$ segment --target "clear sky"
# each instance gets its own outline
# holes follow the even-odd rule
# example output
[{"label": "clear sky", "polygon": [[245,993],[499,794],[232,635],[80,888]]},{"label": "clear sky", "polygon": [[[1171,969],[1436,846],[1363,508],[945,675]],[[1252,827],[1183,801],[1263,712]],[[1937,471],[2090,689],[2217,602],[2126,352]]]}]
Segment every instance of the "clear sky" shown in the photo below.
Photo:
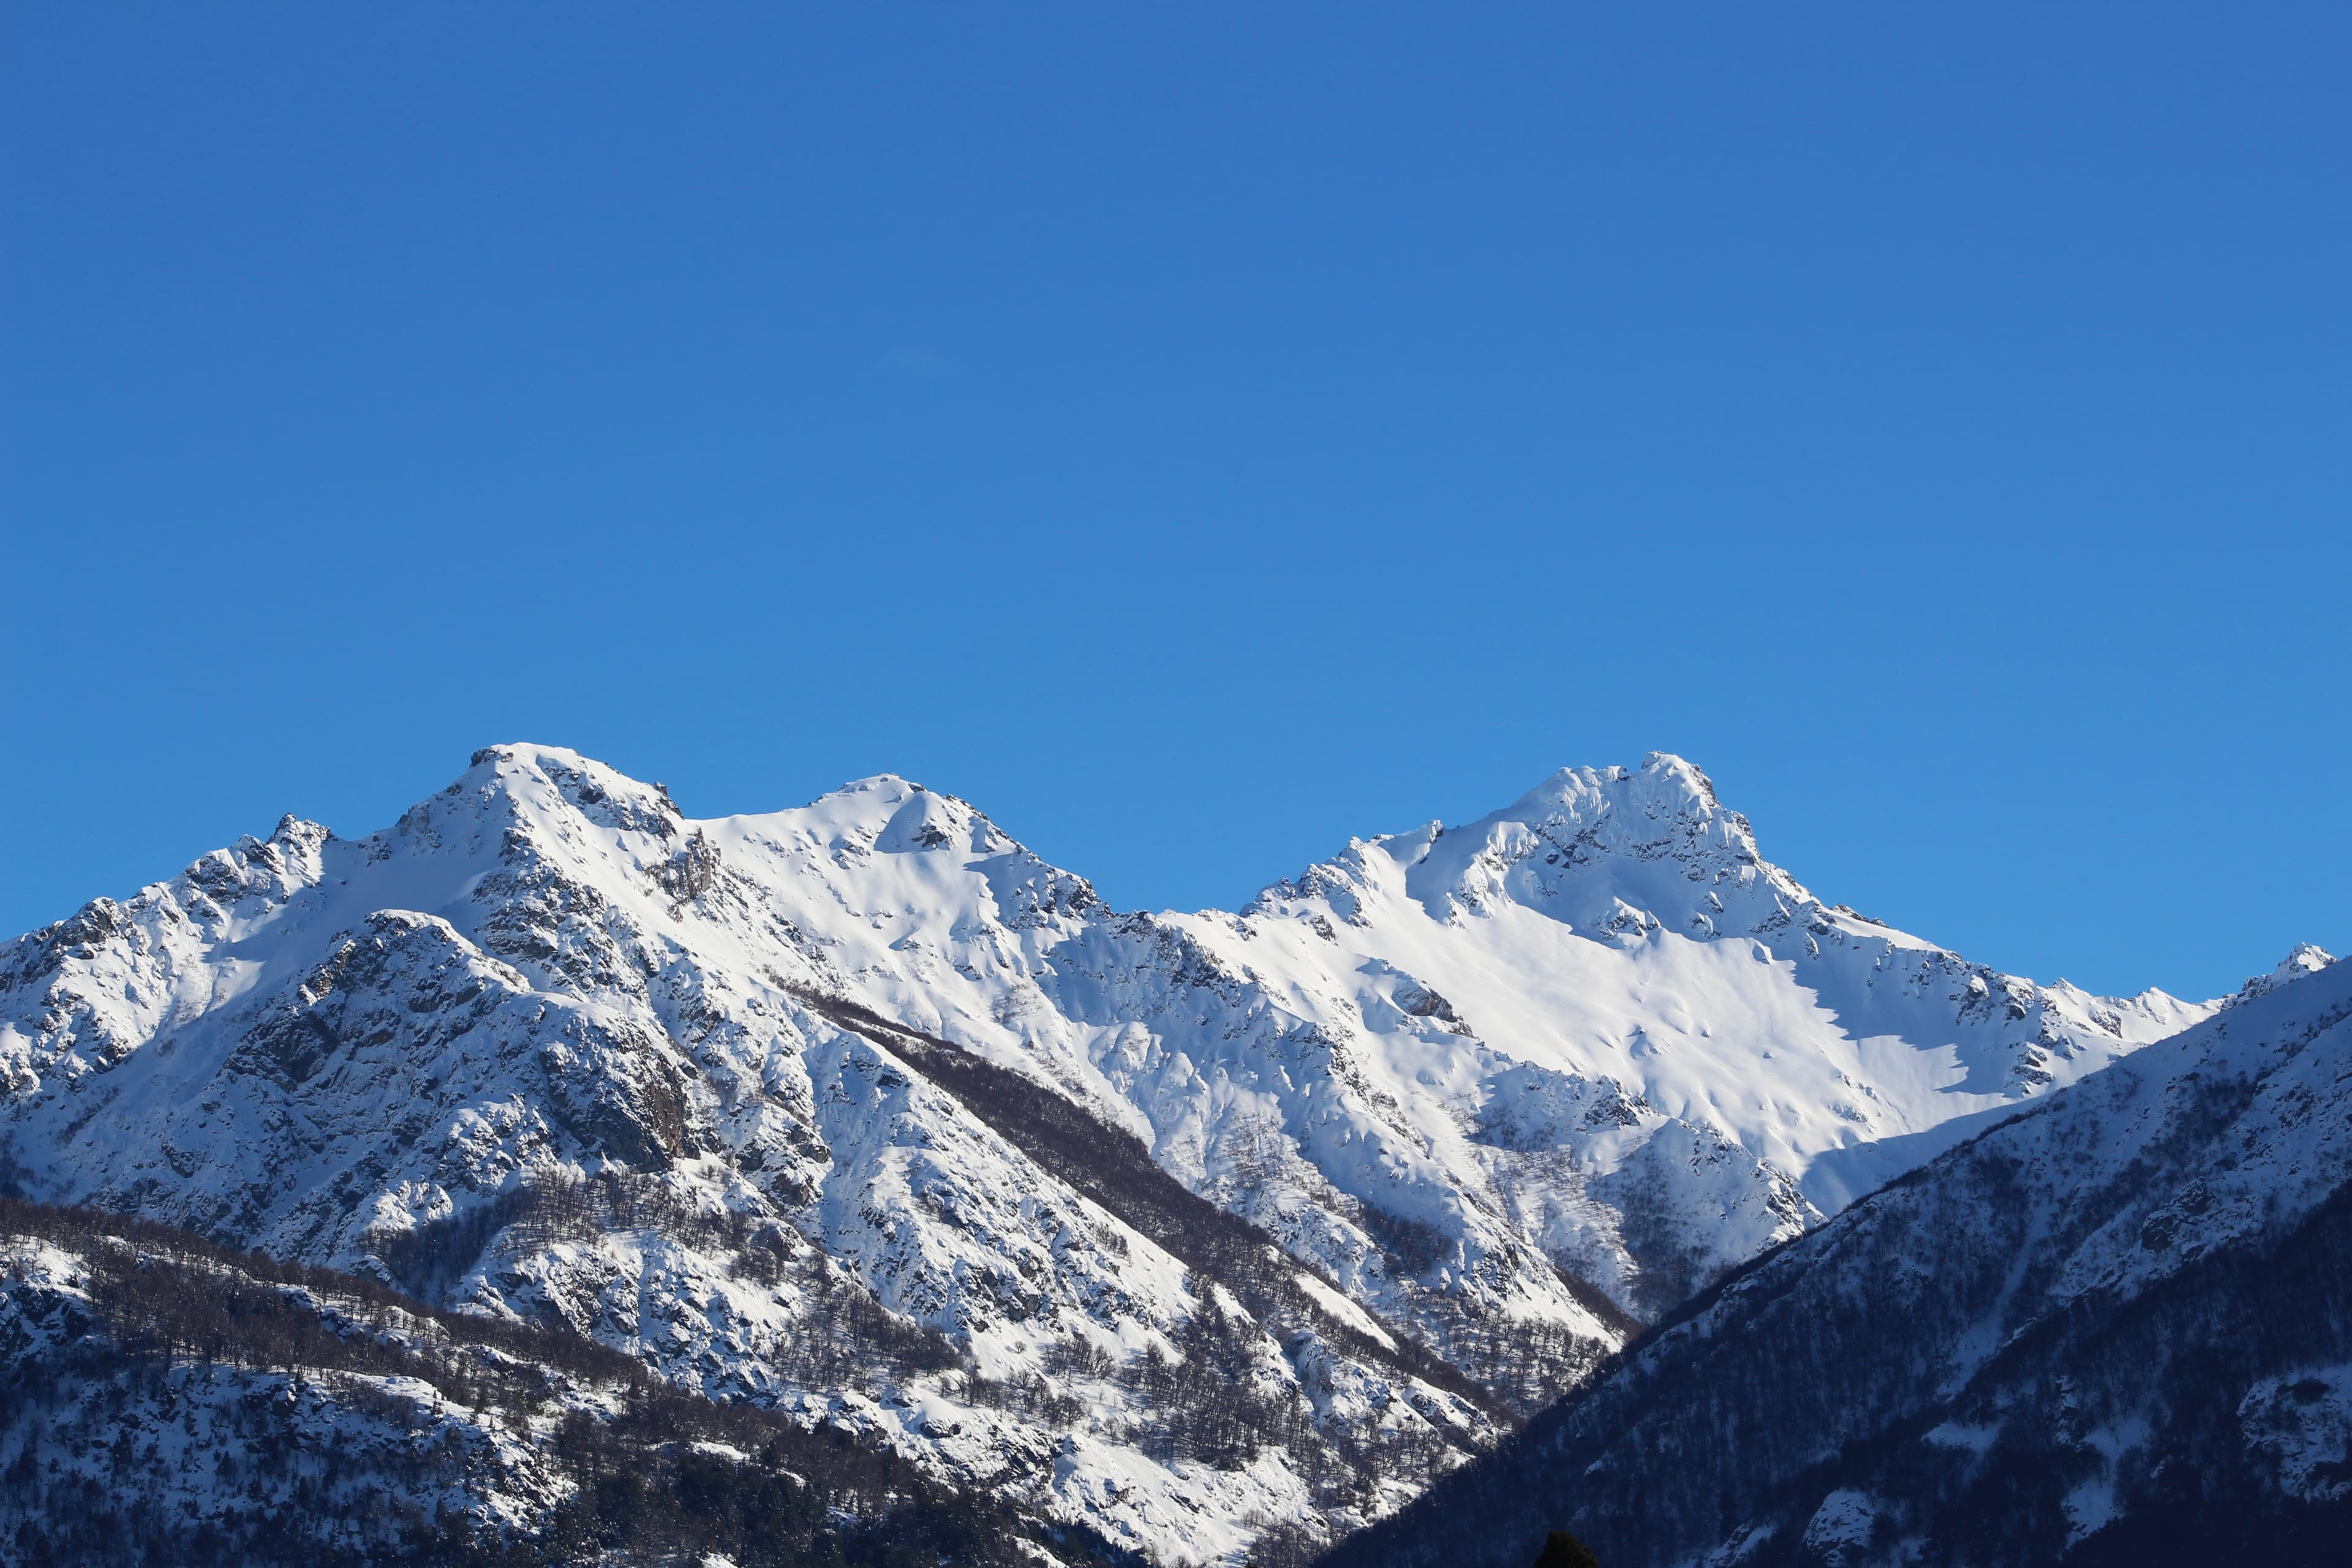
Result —
[{"label": "clear sky", "polygon": [[1230,904],[1349,837],[1483,815],[1563,764],[1688,754],[1814,890],[2010,969],[2106,989],[2222,990],[2304,939],[2347,945],[2352,383],[2352,10],[2341,5],[714,5],[98,6],[30,0],[0,10],[0,215],[1,929],[19,931],[160,877],[291,809],[353,836],[383,826],[498,739],[564,742],[670,787],[695,815],[795,805],[851,776],[893,770],[964,795],[1123,907]]}]

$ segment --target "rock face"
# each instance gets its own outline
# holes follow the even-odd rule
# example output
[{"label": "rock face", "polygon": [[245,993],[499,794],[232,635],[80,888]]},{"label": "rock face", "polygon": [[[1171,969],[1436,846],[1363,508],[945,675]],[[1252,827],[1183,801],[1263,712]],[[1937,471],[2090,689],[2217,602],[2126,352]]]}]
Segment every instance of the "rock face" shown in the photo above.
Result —
[{"label": "rock face", "polygon": [[1610,1372],[1533,1423],[1501,1454],[1448,1479],[1405,1514],[1349,1541],[1332,1564],[1524,1564],[1549,1528],[1571,1529],[1612,1564],[2011,1563],[2333,1562],[2352,1515],[2352,966],[2337,964],[2263,989],[2207,1023],[2095,1074],[1941,1156],[1689,1305]]},{"label": "rock face", "polygon": [[559,748],[492,747],[447,789],[358,842],[292,818],[119,904],[106,899],[0,952],[0,1180],[28,1196],[148,1215],[236,1246],[365,1272],[468,1311],[572,1328],[695,1390],[865,1432],[946,1475],[1173,1562],[1228,1556],[1271,1525],[1309,1542],[1391,1512],[1697,1289],[2020,1105],[2213,1012],[2151,992],[2123,1001],[2000,975],[1814,897],[1759,857],[1749,827],[1686,763],[1564,772],[1483,822],[1358,842],[1233,914],[1120,914],[957,799],[885,775],[793,811],[689,823],[666,794]]}]

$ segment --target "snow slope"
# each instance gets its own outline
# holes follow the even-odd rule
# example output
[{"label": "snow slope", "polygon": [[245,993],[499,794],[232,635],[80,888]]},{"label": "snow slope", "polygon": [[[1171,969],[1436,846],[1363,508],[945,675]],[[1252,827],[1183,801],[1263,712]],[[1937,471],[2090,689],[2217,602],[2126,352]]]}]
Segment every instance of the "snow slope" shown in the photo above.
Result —
[{"label": "snow slope", "polygon": [[[105,900],[0,952],[0,1173],[32,1195],[133,1210],[273,1252],[416,1279],[475,1310],[569,1324],[696,1388],[858,1425],[958,1478],[1031,1489],[1042,1509],[1177,1560],[1233,1554],[1267,1521],[1322,1531],[1385,1513],[1496,1434],[1493,1411],[1411,1358],[1417,1341],[1523,1410],[1572,1384],[1644,1319],[1995,1117],[2213,1011],[2153,993],[2115,1000],[2002,975],[1817,899],[1759,856],[1749,827],[1686,763],[1564,772],[1482,822],[1357,842],[1234,914],[1120,914],[961,801],[886,774],[786,812],[691,822],[655,786],[554,747],[498,746],[391,829],[353,843],[293,818],[120,904]],[[957,1047],[1133,1135],[1191,1193],[1263,1226],[1297,1263],[1209,1279],[1189,1220],[1097,1181],[1084,1153],[1046,1160],[986,1079],[941,1078],[924,1053]],[[1205,1366],[1210,1344],[1262,1400],[1248,1438],[1206,1436],[1214,1391],[1196,1390],[1173,1437],[1156,1415],[1157,1367]],[[841,1288],[939,1344],[812,1350],[842,1321]]]},{"label": "snow slope", "polygon": [[2293,962],[2215,1018],[2096,1073],[1943,1155],[1691,1305],[1615,1369],[1538,1420],[1504,1453],[1447,1479],[1405,1515],[1353,1539],[1332,1558],[1335,1567],[1525,1563],[1549,1529],[1573,1529],[1610,1563],[1816,1563],[2333,1562],[2352,1513],[2352,964]]}]

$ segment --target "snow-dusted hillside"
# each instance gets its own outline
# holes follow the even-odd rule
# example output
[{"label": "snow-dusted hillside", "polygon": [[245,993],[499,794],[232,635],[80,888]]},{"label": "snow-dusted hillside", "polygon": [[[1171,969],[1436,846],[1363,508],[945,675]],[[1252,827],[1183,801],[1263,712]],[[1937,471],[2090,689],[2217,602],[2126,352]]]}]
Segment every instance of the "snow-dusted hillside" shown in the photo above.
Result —
[{"label": "snow-dusted hillside", "polygon": [[2218,1017],[2125,1059],[1951,1151],[1693,1303],[1615,1369],[1533,1423],[1504,1453],[1445,1480],[1412,1510],[1344,1545],[1334,1568],[1517,1568],[1554,1528],[1574,1530],[1611,1564],[1778,1564],[2315,1563],[2339,1561],[2352,1516],[2352,967],[2310,952],[2253,985]]},{"label": "snow-dusted hillside", "polygon": [[657,1387],[635,1360],[578,1340],[430,1310],[363,1281],[224,1251],[152,1223],[0,1199],[0,1557],[11,1563],[168,1563],[203,1568],[287,1563],[516,1568],[549,1563],[791,1564],[939,1562],[1028,1568],[1107,1560],[1088,1541],[1024,1524],[1005,1503],[938,1486],[903,1461],[742,1405],[719,1405]]},{"label": "snow-dusted hillside", "polygon": [[[697,1389],[856,1426],[956,1478],[999,1487],[1170,1560],[1228,1555],[1271,1521],[1321,1531],[1388,1512],[1496,1432],[1493,1405],[1414,1350],[1417,1341],[1522,1409],[1570,1383],[1644,1318],[1995,1116],[2211,1012],[2153,993],[2121,1001],[2003,976],[1814,898],[1759,856],[1748,826],[1685,762],[1565,772],[1481,823],[1359,842],[1234,914],[1122,915],[961,801],[886,775],[792,811],[691,823],[662,792],[555,747],[497,747],[391,829],[354,843],[293,818],[120,904],[105,900],[0,952],[0,1172],[32,1196],[131,1209],[279,1254],[378,1272],[478,1311],[566,1323]],[[1095,1142],[1073,1107],[1132,1135],[1175,1183],[1152,1192],[1118,1142]],[[1211,1204],[1265,1227],[1295,1262],[1209,1220]]]}]

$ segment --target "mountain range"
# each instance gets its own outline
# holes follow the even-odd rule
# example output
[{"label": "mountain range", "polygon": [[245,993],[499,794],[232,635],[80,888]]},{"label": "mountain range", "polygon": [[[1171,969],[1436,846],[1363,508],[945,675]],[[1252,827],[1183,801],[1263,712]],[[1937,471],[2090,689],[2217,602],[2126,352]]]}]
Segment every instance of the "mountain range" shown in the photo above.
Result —
[{"label": "mountain range", "polygon": [[[0,950],[0,1191],[43,1213],[75,1205],[335,1277],[458,1321],[589,1342],[684,1396],[821,1434],[1025,1522],[1025,1552],[1180,1563],[1299,1560],[1326,1547],[1426,1563],[1474,1507],[1507,1562],[1542,1523],[1588,1530],[1619,1560],[1680,1562],[1727,1551],[1870,1552],[1948,1537],[1967,1469],[1828,1472],[1823,1456],[1928,1419],[1979,1434],[2010,1336],[2086,1243],[2072,1227],[2137,1210],[2186,1167],[2002,1153],[2043,1173],[1992,1193],[1979,1166],[2036,1129],[2095,1153],[2120,1136],[2116,1103],[2169,1106],[2178,1082],[2260,1079],[2338,973],[2310,948],[2228,1000],[2102,996],[2000,973],[1806,891],[1681,758],[1560,773],[1479,822],[1354,841],[1233,912],[1122,913],[956,797],[885,774],[772,815],[688,820],[666,792],[558,747],[499,745],[386,830],[353,841],[292,817],[121,902],[105,898]],[[1705,1434],[1661,1402],[1710,1365],[1697,1345],[1746,1345],[1738,1386],[1788,1390],[1792,1366],[1896,1358],[1870,1418],[1768,1447],[1797,1470],[1679,1471],[1696,1500],[1648,1535],[1589,1492],[1650,1498],[1656,1478],[1606,1445],[1666,1420],[1680,1452]],[[2163,1426],[2143,1411],[2105,1437],[2108,1468],[2037,1529],[2062,1544],[2146,1510],[2127,1434]],[[450,1493],[437,1539],[528,1539],[570,1492],[479,1484]],[[2168,1211],[2192,1238],[2210,1213],[2254,1214],[2229,1245],[2268,1247],[2326,1204],[2242,1156],[2252,1196]],[[11,1271],[26,1324],[65,1312],[77,1256],[28,1225]],[[528,1465],[534,1440],[610,1409],[578,1393],[520,1414],[520,1447],[482,1446],[481,1466]],[[1765,1298],[1811,1322],[1898,1317],[1882,1339],[1783,1341]],[[0,1469],[65,1462],[22,1420],[0,1435]],[[2229,1121],[2200,1100],[2168,1150]],[[2004,1259],[1991,1296],[1942,1279]],[[2189,1287],[2125,1269],[2127,1300]],[[1725,1415],[1743,1433],[1774,1420],[1761,1405]],[[47,1339],[0,1334],[26,1367]],[[2025,1228],[1968,1228],[1981,1205]]]}]

